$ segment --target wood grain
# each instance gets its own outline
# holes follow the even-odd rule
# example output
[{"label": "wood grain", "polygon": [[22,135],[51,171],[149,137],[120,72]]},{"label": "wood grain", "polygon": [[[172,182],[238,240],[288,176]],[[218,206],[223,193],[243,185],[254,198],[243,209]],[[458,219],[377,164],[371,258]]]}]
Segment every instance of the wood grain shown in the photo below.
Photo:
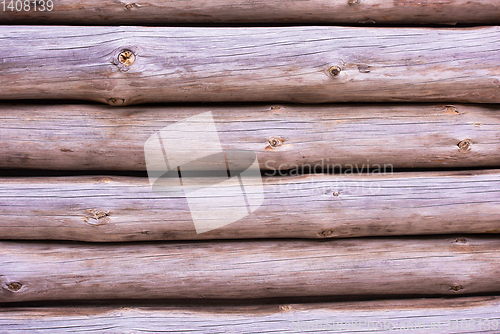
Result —
[{"label": "wood grain", "polygon": [[399,238],[373,239],[347,239],[324,241],[279,241],[211,242],[116,245],[60,244],[10,242],[0,242],[0,302],[52,300],[155,299],[233,299],[320,296],[364,295],[458,295],[466,293],[492,293],[500,291],[500,238],[459,238],[403,239]]},{"label": "wood grain", "polygon": [[53,11],[33,11],[0,11],[0,22],[11,24],[25,23],[30,24],[63,24],[122,25],[202,23],[257,23],[280,24],[302,23],[323,24],[339,23],[344,24],[453,24],[457,23],[480,24],[499,24],[500,6],[496,0],[477,0],[473,1],[461,0],[396,0],[392,1],[374,0],[335,0],[267,1],[237,0],[225,1],[219,0],[205,1],[145,0],[138,3],[124,0],[117,1],[107,0],[88,0],[83,3],[77,0],[53,0]]},{"label": "wood grain", "polygon": [[[118,177],[72,177],[2,178],[0,185],[0,233],[3,239],[47,239],[97,241],[182,240],[205,239],[276,238],[325,238],[456,233],[500,233],[500,173],[493,171],[442,172],[346,175],[311,175],[291,177],[263,177],[264,202],[259,208],[246,217],[226,226],[205,233],[197,234],[184,193],[174,194],[153,193],[146,178]],[[249,180],[244,186],[249,199],[259,197],[260,183]],[[213,194],[213,212],[231,207],[226,197]],[[207,219],[213,219],[216,225],[220,217],[211,218],[207,212]],[[226,212],[229,219],[233,212]]]},{"label": "wood grain", "polygon": [[[312,169],[325,171],[332,166],[345,169],[348,165],[369,166],[389,164],[399,168],[500,167],[500,105],[427,105],[419,104],[387,105],[320,105],[207,106],[189,107],[178,106],[117,108],[106,106],[84,105],[22,105],[2,104],[0,108],[0,169],[106,170],[145,171],[144,144],[149,137],[161,129],[185,118],[212,111],[223,150],[251,150],[257,154],[261,169],[278,171]],[[207,160],[199,169],[206,170],[218,168],[220,165],[209,165]],[[280,146],[272,146],[269,142],[278,137],[281,141]],[[462,141],[471,142],[467,150],[459,147]],[[204,145],[188,145],[204,151]]]},{"label": "wood grain", "polygon": [[[459,29],[411,28],[367,28],[306,26],[263,28],[108,27],[5,26],[1,26],[0,99],[72,99],[98,101],[117,106],[150,102],[278,101],[308,103],[347,102],[445,102],[500,103],[500,68],[498,62],[498,52],[500,44],[500,27],[490,27]],[[134,62],[120,57],[121,51],[130,50],[134,55]]]},{"label": "wood grain", "polygon": [[497,333],[500,322],[498,311],[500,304],[500,297],[461,297],[449,299],[434,298],[428,299],[378,300],[377,301],[300,304],[230,306],[171,306],[141,307],[125,305],[121,307],[101,306],[23,308],[0,307],[0,329],[7,332],[56,333],[73,333],[77,330],[95,333],[201,333],[205,334],[228,333],[303,333],[310,330],[316,333],[379,333],[383,330],[393,333],[418,332],[426,332],[449,334],[478,332],[483,333]]}]

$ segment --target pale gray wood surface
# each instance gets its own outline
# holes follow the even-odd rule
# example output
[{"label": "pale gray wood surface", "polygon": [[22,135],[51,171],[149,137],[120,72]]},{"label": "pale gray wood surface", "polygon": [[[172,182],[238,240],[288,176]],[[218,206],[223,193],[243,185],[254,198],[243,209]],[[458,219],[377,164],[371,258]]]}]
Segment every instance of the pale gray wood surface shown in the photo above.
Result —
[{"label": "pale gray wood surface", "polygon": [[[153,194],[147,178],[117,177],[76,177],[2,178],[0,184],[0,234],[3,239],[52,239],[94,241],[184,240],[201,239],[280,238],[325,238],[456,233],[500,233],[500,175],[498,171],[466,171],[462,172],[440,172],[357,175],[315,175],[291,177],[264,177],[264,202],[259,208],[246,217],[226,226],[197,235],[184,194]],[[249,182],[244,186],[248,198],[259,196],[259,184]],[[226,208],[227,204],[217,204],[228,200],[222,195],[213,194],[213,212]],[[232,218],[232,212],[225,213]]]},{"label": "pale gray wood surface", "polygon": [[318,296],[369,295],[457,295],[471,293],[492,293],[500,291],[500,238],[447,237],[443,238],[359,238],[322,241],[303,241],[293,240],[202,242],[191,243],[77,244],[0,242],[0,302],[53,300],[110,299],[233,299]]},{"label": "pale gray wood surface", "polygon": [[[500,105],[427,105],[423,104],[381,105],[303,105],[213,106],[184,107],[180,106],[115,108],[107,106],[83,105],[22,105],[2,104],[0,108],[0,168],[20,169],[110,170],[145,171],[144,144],[149,137],[161,129],[185,118],[210,111],[213,116],[223,150],[251,150],[257,154],[261,169],[278,170],[316,168],[317,172],[326,171],[330,166],[349,168],[348,164],[372,170],[378,165],[391,164],[395,168],[500,167]],[[470,142],[468,149],[459,148],[459,143],[466,140]],[[281,140],[281,145],[273,147],[270,143],[275,138]],[[204,150],[203,143],[186,145]],[[198,166],[202,169],[213,169],[219,166],[208,165]]]},{"label": "pale gray wood surface", "polygon": [[193,23],[234,23],[238,24],[250,22],[278,24],[304,23],[381,24],[453,24],[457,23],[498,24],[500,20],[500,4],[495,0],[396,0],[392,1],[376,0],[308,0],[268,1],[236,0],[227,1],[217,0],[206,1],[148,0],[137,2],[122,0],[118,1],[106,0],[88,0],[83,3],[77,0],[53,0],[53,9],[49,11],[34,10],[14,12],[8,11],[0,11],[0,21],[12,24],[26,23],[31,24],[87,24],[110,25],[120,24],[127,25]]},{"label": "pale gray wood surface", "polygon": [[141,307],[124,305],[120,307],[103,306],[23,308],[0,308],[0,331],[10,332],[51,333],[70,333],[81,332],[104,333],[199,333],[207,334],[232,333],[386,333],[440,333],[444,334],[463,333],[497,333],[500,326],[500,297],[464,297],[449,299],[434,298],[430,299],[376,300],[378,301],[299,304],[230,306],[171,306]]},{"label": "pale gray wood surface", "polygon": [[[309,103],[344,102],[399,102],[418,101],[500,103],[500,76],[498,58],[500,43],[500,27],[469,28],[465,29],[314,27],[204,28],[169,27],[1,26],[0,99],[74,99],[98,101],[116,106],[149,102],[235,101],[277,101]],[[120,53],[126,50],[134,52],[134,61],[120,57]],[[331,75],[332,67],[337,75]]]}]

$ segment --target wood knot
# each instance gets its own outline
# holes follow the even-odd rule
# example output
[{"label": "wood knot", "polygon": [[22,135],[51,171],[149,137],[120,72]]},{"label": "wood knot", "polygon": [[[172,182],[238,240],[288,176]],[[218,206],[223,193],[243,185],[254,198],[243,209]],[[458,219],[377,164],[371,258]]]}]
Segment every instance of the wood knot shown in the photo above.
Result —
[{"label": "wood knot", "polygon": [[471,139],[465,139],[461,141],[456,145],[459,147],[459,151],[463,153],[465,153],[471,150],[471,146],[472,144],[470,140]]},{"label": "wood knot", "polygon": [[286,311],[291,309],[292,308],[291,305],[280,305],[279,308],[281,311]]},{"label": "wood knot", "polygon": [[125,7],[126,10],[130,10],[134,7],[135,3],[131,4],[126,4]]},{"label": "wood knot", "polygon": [[89,224],[94,226],[103,225],[104,225],[110,222],[110,218],[111,212],[107,211],[103,211],[95,209],[88,209],[87,211],[88,215],[83,218],[84,221]]},{"label": "wood knot", "polygon": [[333,192],[333,196],[337,197],[341,194],[339,192]]},{"label": "wood knot", "polygon": [[327,237],[333,234],[333,231],[329,229],[326,229],[322,231],[318,234],[323,237]]},{"label": "wood knot", "polygon": [[268,142],[269,142],[270,147],[275,148],[283,145],[283,139],[278,137],[271,137]]},{"label": "wood knot", "polygon": [[360,3],[362,1],[360,0],[348,0],[348,4],[351,5],[355,5]]},{"label": "wood knot", "polygon": [[460,285],[455,285],[451,287],[450,290],[457,292],[463,290],[463,287]]},{"label": "wood knot", "polygon": [[332,66],[329,68],[329,72],[330,76],[334,77],[338,76],[341,73],[342,69],[338,66]]},{"label": "wood knot", "polygon": [[460,113],[456,107],[452,105],[448,105],[444,107],[445,109],[445,113],[448,114],[455,115],[460,114]]},{"label": "wood knot", "polygon": [[120,106],[125,104],[125,100],[123,99],[115,98],[111,98],[109,99],[108,100],[108,104],[114,106]]},{"label": "wood knot", "polygon": [[458,238],[453,242],[458,243],[464,244],[467,243],[467,239],[465,238]]},{"label": "wood knot", "polygon": [[17,282],[13,282],[11,283],[10,283],[6,285],[8,289],[8,290],[13,291],[19,291],[22,287],[23,285],[21,283]]},{"label": "wood knot", "polygon": [[133,52],[129,50],[124,50],[119,53],[118,58],[119,62],[125,66],[129,66],[133,64],[135,60],[135,56]]}]

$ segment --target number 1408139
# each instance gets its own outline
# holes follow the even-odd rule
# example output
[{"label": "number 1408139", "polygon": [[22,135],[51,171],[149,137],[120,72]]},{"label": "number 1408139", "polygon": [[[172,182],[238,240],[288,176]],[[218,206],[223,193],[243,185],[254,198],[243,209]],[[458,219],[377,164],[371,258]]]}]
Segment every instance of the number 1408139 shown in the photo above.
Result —
[{"label": "number 1408139", "polygon": [[0,3],[0,8],[4,11],[18,12],[25,11],[25,12],[30,11],[52,11],[54,6],[53,1],[51,0],[2,0]]}]

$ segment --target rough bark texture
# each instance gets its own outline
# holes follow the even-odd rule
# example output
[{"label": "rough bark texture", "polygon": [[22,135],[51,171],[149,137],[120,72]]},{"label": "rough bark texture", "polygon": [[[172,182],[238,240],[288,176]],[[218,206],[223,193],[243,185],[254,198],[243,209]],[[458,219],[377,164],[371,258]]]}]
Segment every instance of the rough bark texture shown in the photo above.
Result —
[{"label": "rough bark texture", "polygon": [[500,103],[500,69],[498,65],[498,51],[500,44],[500,27],[490,27],[462,29],[315,27],[306,26],[261,28],[108,27],[1,26],[0,99],[77,99],[104,102],[116,106],[149,102],[242,101],[280,101],[301,103],[426,101]]},{"label": "rough bark texture", "polygon": [[[52,239],[94,241],[184,240],[201,239],[282,238],[321,238],[458,233],[500,233],[500,175],[497,171],[483,172],[440,172],[355,175],[317,175],[290,177],[264,177],[264,203],[248,216],[233,223],[205,233],[197,234],[184,193],[174,194],[153,193],[146,178],[118,177],[4,178],[0,184],[0,233],[3,239]],[[223,195],[212,194],[213,214],[222,210],[232,217],[230,193]],[[247,198],[255,198],[260,195],[260,182],[256,181],[245,184]]]},{"label": "rough bark texture", "polygon": [[207,23],[261,23],[284,24],[299,23],[384,24],[453,24],[457,23],[496,24],[500,22],[500,4],[495,0],[394,0],[390,1],[380,0],[308,0],[266,1],[238,0],[227,1],[217,0],[207,1],[145,0],[138,3],[124,0],[115,1],[109,0],[88,0],[83,3],[77,0],[53,0],[53,10],[40,11],[40,4],[36,12],[32,7],[30,11],[0,11],[0,21],[12,24],[26,23],[59,24],[135,25],[148,24]]},{"label": "rough bark texture", "polygon": [[[361,166],[392,164],[394,168],[435,168],[500,166],[500,105],[334,105],[328,106],[304,105],[227,106],[191,107],[174,106],[158,107],[130,107],[120,108],[86,105],[22,105],[2,104],[0,108],[0,168],[19,169],[114,170],[145,171],[144,143],[150,136],[165,127],[190,116],[211,111],[215,121],[223,150],[250,150],[256,152],[262,170],[279,170],[316,168],[316,172],[326,171],[331,166],[346,168],[348,164]],[[220,165],[198,165],[198,169],[214,169]],[[203,143],[188,145],[204,150]],[[272,145],[274,139],[279,144]]]},{"label": "rough bark texture", "polygon": [[60,244],[5,242],[0,243],[0,302],[93,299],[187,299],[209,298],[232,299],[317,296],[367,295],[454,295],[468,293],[494,293],[500,291],[500,238],[455,237],[451,238],[409,239],[402,238],[379,239],[347,239],[323,241],[268,241],[179,243],[116,245]]},{"label": "rough bark texture", "polygon": [[383,330],[392,333],[439,333],[443,334],[470,333],[498,333],[500,318],[498,311],[500,304],[500,297],[470,297],[466,298],[440,299],[384,300],[364,302],[352,302],[309,304],[297,304],[242,306],[206,306],[132,307],[125,305],[119,308],[113,307],[88,307],[0,308],[0,329],[7,332],[54,333],[73,333],[77,331],[97,333],[197,333],[209,334],[230,333],[304,333],[308,332],[321,333],[379,333]]}]

